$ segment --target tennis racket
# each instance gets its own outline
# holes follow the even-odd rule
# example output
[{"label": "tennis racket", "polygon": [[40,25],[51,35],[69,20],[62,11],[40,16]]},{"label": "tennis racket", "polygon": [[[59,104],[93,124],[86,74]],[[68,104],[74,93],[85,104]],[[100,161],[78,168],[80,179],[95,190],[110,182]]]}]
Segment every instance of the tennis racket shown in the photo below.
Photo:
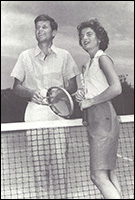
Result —
[{"label": "tennis racket", "polygon": [[[66,118],[70,118],[71,114],[72,115],[74,108],[74,104],[71,96],[64,88],[60,87],[50,87],[47,91],[42,90],[41,93],[45,96],[42,102],[42,104],[38,104],[31,101],[32,102],[29,102],[25,111],[25,116],[24,118],[25,122],[36,121],[41,121],[56,120],[60,118],[58,117]],[[51,113],[50,111],[51,108]]]},{"label": "tennis racket", "polygon": [[74,104],[71,96],[64,88],[58,87],[53,87],[49,88],[46,95],[46,99],[48,103],[48,104],[51,109],[55,114],[65,118],[69,118],[72,114],[74,109]]},{"label": "tennis racket", "polygon": [[[58,87],[52,87],[48,89],[46,97],[47,99],[48,104],[54,113],[60,116],[65,118],[69,118],[73,113],[74,108],[74,104],[71,96],[65,89]],[[87,109],[85,109],[83,110],[82,121],[83,125],[86,126],[88,125],[87,118]],[[73,94],[72,96],[74,96]]]},{"label": "tennis racket", "polygon": [[84,126],[88,126],[88,122],[87,119],[88,121],[87,113],[87,109],[83,109],[82,118],[82,122]]},{"label": "tennis racket", "polygon": [[[88,125],[87,118],[87,109],[83,109],[82,112],[82,123],[85,127],[86,126]],[[85,99],[85,93],[83,88],[77,91],[78,94],[77,95],[79,95],[79,98],[81,98]],[[78,99],[78,98],[77,96],[76,101],[79,102]],[[80,106],[80,102],[81,103],[80,101],[79,106]],[[75,94],[75,95],[76,95],[76,94]]]}]

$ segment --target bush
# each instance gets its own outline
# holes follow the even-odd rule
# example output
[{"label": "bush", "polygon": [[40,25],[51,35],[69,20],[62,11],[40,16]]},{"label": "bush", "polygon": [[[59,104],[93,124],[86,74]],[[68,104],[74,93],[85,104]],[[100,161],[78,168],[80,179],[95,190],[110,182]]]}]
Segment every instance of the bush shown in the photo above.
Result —
[{"label": "bush", "polygon": [[121,95],[118,96],[113,99],[112,102],[117,114],[120,115],[127,115],[134,114],[134,89],[127,81],[127,76],[129,75],[120,75],[119,77],[121,84],[122,88],[122,92]]},{"label": "bush", "polygon": [[29,99],[23,98],[22,98],[18,96],[13,93],[12,89],[9,88],[1,90],[1,123],[5,123],[18,122],[23,122],[24,120],[24,115],[27,104],[27,100]]}]

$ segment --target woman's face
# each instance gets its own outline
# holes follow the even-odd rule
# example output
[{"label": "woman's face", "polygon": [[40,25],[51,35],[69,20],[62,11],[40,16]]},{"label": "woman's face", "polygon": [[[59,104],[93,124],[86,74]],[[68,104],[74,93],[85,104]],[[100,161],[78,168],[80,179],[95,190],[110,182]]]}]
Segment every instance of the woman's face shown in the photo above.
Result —
[{"label": "woman's face", "polygon": [[88,51],[87,52],[91,50],[93,50],[97,48],[99,49],[99,42],[100,42],[96,35],[96,33],[89,27],[82,29],[80,37],[81,44],[84,50]]}]

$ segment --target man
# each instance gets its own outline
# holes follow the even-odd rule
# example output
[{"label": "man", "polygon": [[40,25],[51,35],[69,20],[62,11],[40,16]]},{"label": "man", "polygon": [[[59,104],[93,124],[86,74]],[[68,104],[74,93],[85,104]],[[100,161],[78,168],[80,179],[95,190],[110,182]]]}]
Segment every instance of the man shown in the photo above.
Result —
[{"label": "man", "polygon": [[[77,87],[76,80],[76,76],[80,74],[79,70],[73,59],[68,51],[58,48],[53,45],[53,40],[55,37],[57,32],[58,26],[54,19],[45,14],[38,16],[35,20],[35,33],[38,44],[35,48],[29,49],[25,51],[20,55],[18,60],[11,74],[15,79],[13,89],[14,93],[19,96],[24,98],[28,98],[30,102],[28,104],[25,115],[25,121],[34,121],[49,120],[62,119],[52,112],[49,106],[42,105],[42,101],[45,96],[46,92],[49,87],[56,86],[60,86],[64,88],[71,94],[77,91]],[[66,159],[65,155],[66,151],[66,133],[59,133],[59,129],[56,129],[54,134],[52,131],[51,133],[39,132],[37,137],[41,134],[45,138],[42,144],[40,140],[36,141],[35,138],[29,138],[34,137],[32,133],[31,137],[29,131],[27,131],[27,135],[28,139],[32,142],[32,148],[36,147],[37,144],[41,151],[42,154],[42,149],[45,156],[45,160],[40,160],[42,156],[39,150],[38,155],[38,160],[33,154],[33,163],[35,163],[41,173],[41,178],[47,178],[51,167],[51,173],[53,177],[54,192],[55,198],[66,198],[66,182],[65,177],[66,163]],[[43,197],[45,198],[48,186],[45,186],[47,181],[41,181],[36,183],[36,188],[42,188],[43,193]],[[46,139],[51,136],[53,140],[49,139]],[[35,175],[39,179],[39,174]],[[45,170],[41,169],[45,166]],[[41,166],[40,161],[42,164]]]},{"label": "man", "polygon": [[48,106],[43,106],[42,101],[45,96],[46,92],[49,87],[56,86],[60,86],[65,88],[68,92],[72,94],[77,90],[76,77],[80,72],[69,52],[60,48],[56,48],[53,44],[53,40],[57,33],[58,26],[54,19],[44,14],[39,16],[35,20],[35,33],[38,44],[35,48],[29,49],[21,53],[17,62],[11,74],[15,79],[13,89],[14,93],[22,97],[28,98],[33,103],[29,103],[27,107],[25,117],[25,121],[32,121],[49,120],[60,119],[60,117],[56,116],[51,110]]}]

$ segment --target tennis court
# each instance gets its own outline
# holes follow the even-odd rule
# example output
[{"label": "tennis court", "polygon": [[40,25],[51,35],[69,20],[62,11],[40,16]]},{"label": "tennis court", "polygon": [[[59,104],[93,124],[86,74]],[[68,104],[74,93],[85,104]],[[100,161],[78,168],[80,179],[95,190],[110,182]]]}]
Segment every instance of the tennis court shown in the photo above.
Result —
[{"label": "tennis court", "polygon": [[[1,137],[1,199],[99,199],[103,198],[100,193],[90,180],[89,159],[90,154],[87,130],[82,124],[81,118],[74,120],[69,120],[45,122],[20,123],[2,124],[1,128],[2,132]],[[117,167],[116,172],[122,188],[123,199],[134,199],[134,151],[134,120],[133,116],[123,116],[119,117],[120,121],[120,129],[121,131],[119,139],[119,146],[117,158]]]}]

